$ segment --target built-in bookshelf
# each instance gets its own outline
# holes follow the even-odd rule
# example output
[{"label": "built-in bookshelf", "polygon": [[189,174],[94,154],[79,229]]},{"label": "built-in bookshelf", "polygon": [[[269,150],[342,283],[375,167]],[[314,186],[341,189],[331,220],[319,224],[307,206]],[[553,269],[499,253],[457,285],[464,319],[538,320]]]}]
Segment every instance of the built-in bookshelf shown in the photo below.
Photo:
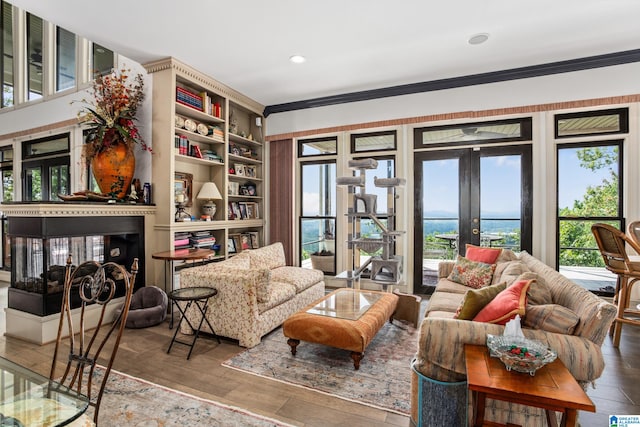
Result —
[{"label": "built-in bookshelf", "polygon": [[[248,248],[257,248],[264,244],[265,209],[264,204],[264,149],[262,129],[264,123],[263,106],[219,82],[172,58],[144,65],[153,76],[153,159],[152,164],[153,184],[153,200],[157,207],[153,252],[198,247],[215,247],[217,258],[224,259]],[[215,213],[208,216],[198,195],[207,182],[214,183],[220,197],[212,201],[215,205]],[[233,252],[228,250],[236,238],[240,249]]]}]

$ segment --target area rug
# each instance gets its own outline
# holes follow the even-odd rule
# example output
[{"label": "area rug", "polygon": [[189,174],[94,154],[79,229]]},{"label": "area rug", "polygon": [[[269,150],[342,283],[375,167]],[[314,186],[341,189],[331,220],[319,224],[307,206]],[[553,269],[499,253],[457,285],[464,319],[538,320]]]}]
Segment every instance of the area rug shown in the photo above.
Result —
[{"label": "area rug", "polygon": [[281,327],[263,338],[261,344],[245,351],[224,362],[223,366],[236,369],[263,377],[311,389],[334,396],[405,415],[410,414],[411,362],[416,353],[419,331],[409,326],[395,322],[391,325],[388,321],[381,329],[367,348],[359,370],[355,370],[349,351],[341,350],[318,344],[302,342],[298,345],[296,357],[292,356]]},{"label": "area rug", "polygon": [[[164,427],[173,426],[219,426],[223,427],[240,426],[254,426],[258,427],[277,426],[289,427],[292,425],[252,413],[243,409],[226,405],[178,391],[112,370],[108,380],[101,404],[98,425],[107,426]],[[89,409],[86,414],[93,417],[93,413]]]}]

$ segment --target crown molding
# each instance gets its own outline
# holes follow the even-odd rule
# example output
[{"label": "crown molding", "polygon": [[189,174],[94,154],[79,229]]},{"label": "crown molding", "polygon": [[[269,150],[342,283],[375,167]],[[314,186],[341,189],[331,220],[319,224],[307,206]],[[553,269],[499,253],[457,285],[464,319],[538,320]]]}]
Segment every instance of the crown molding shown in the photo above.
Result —
[{"label": "crown molding", "polygon": [[271,114],[362,101],[434,91],[499,82],[557,74],[618,65],[636,62],[640,62],[640,49],[637,49],[563,61],[471,75],[416,83],[342,94],[287,103],[270,105],[265,108],[263,115],[267,117]]}]

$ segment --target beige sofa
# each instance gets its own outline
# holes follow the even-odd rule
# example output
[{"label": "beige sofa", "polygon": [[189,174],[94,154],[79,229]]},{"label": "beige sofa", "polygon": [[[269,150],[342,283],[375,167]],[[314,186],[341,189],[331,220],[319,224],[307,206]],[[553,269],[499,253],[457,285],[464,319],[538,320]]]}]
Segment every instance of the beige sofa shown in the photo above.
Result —
[{"label": "beige sofa", "polygon": [[[285,319],[303,307],[323,296],[325,287],[324,276],[321,271],[285,265],[286,261],[283,246],[279,242],[254,250],[246,250],[224,261],[182,270],[180,274],[180,287],[215,287],[219,293],[210,300],[207,318],[218,335],[238,340],[240,346],[251,348],[260,343],[261,337],[283,323]],[[187,315],[192,324],[198,325],[199,313],[194,309],[188,311]],[[192,333],[189,327],[184,321],[181,326],[181,333]],[[210,332],[205,322],[202,331]]]},{"label": "beige sofa", "polygon": [[[522,273],[526,273],[549,287],[552,303],[566,307],[578,316],[578,323],[571,335],[523,327],[524,336],[541,341],[557,352],[559,358],[584,388],[602,374],[604,367],[601,345],[616,314],[616,307],[577,285],[526,252],[522,252],[517,256],[509,250],[504,250],[497,262],[492,284],[497,284],[504,281],[512,282]],[[439,265],[439,280],[435,291],[431,298],[421,327],[419,345],[415,364],[416,370],[426,377],[445,382],[463,381],[466,377],[464,354],[464,344],[485,345],[487,334],[501,335],[505,326],[466,320],[453,319],[468,287],[447,279],[454,265],[454,261],[444,261]],[[542,410],[520,405],[488,400],[485,420],[529,426],[545,426],[546,422]]]}]

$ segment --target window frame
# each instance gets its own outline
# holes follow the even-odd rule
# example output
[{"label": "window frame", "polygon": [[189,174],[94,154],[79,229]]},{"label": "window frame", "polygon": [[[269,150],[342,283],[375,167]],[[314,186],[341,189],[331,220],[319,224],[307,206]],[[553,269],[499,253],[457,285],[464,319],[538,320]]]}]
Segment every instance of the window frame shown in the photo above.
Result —
[{"label": "window frame", "polygon": [[[556,192],[555,215],[556,220],[555,227],[555,248],[556,252],[555,259],[556,270],[559,270],[561,266],[560,261],[561,249],[571,249],[560,247],[560,226],[562,222],[605,222],[610,223],[615,222],[619,224],[620,230],[624,232],[626,228],[626,222],[623,209],[624,205],[624,139],[608,139],[596,141],[556,144],[556,159],[559,159],[560,150],[564,149],[597,147],[608,146],[618,147],[618,191],[617,216],[613,217],[599,216],[592,216],[566,217],[560,215],[560,196],[559,192],[560,186],[560,166],[558,160],[556,163]],[[577,248],[579,249],[599,251],[597,247],[591,248]]]},{"label": "window frame", "polygon": [[[324,137],[305,139],[297,139],[297,146],[298,150],[297,155],[299,159],[307,158],[311,157],[315,157],[338,156],[338,136],[327,136],[329,137]],[[324,142],[326,141],[333,141],[335,144],[335,152],[331,153],[308,154],[304,154],[304,148],[305,144],[309,144],[317,142]]]},{"label": "window frame", "polygon": [[[450,148],[458,146],[495,144],[504,142],[531,141],[533,133],[533,118],[529,116],[519,118],[477,122],[469,122],[443,125],[414,128],[414,149],[417,150],[428,148]],[[426,132],[453,129],[462,129],[472,127],[480,127],[506,125],[515,123],[520,124],[520,136],[482,139],[473,140],[455,141],[436,142],[428,144],[424,144],[422,134]]]},{"label": "window frame", "polygon": [[[303,258],[304,250],[303,234],[302,232],[304,220],[315,220],[328,222],[333,221],[333,232],[334,242],[338,232],[338,220],[337,205],[335,208],[335,215],[328,215],[324,214],[314,215],[304,215],[304,200],[303,196],[304,190],[304,175],[303,170],[305,166],[334,165],[336,175],[333,180],[337,179],[337,158],[326,159],[319,155],[320,159],[316,160],[299,160],[298,165],[300,184],[298,197],[300,201],[298,220],[298,249],[299,251],[298,260],[301,266],[305,258]],[[327,187],[330,191],[334,191],[334,199],[338,204],[336,185]],[[336,270],[336,260],[335,253],[336,249],[334,246],[334,259],[332,271],[327,274],[335,274]]]},{"label": "window frame", "polygon": [[[607,109],[587,111],[556,114],[554,116],[554,137],[557,139],[573,138],[587,136],[595,136],[608,135],[625,134],[629,132],[629,107],[622,107],[624,108]],[[559,135],[559,123],[561,120],[594,117],[603,116],[606,115],[619,115],[619,121],[620,129],[616,131],[600,132],[591,132],[579,133],[568,135]]]},{"label": "window frame", "polygon": [[[388,131],[383,131],[363,133],[352,133],[350,136],[350,152],[355,155],[359,155],[362,153],[374,152],[378,152],[397,151],[397,142],[398,138],[397,134],[397,130],[386,130]],[[357,149],[357,140],[360,138],[373,137],[377,136],[393,136],[393,147],[389,148]]]}]

